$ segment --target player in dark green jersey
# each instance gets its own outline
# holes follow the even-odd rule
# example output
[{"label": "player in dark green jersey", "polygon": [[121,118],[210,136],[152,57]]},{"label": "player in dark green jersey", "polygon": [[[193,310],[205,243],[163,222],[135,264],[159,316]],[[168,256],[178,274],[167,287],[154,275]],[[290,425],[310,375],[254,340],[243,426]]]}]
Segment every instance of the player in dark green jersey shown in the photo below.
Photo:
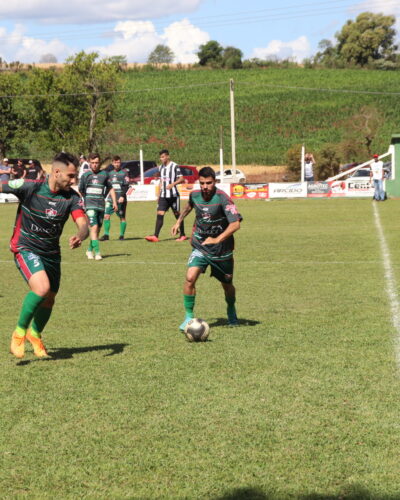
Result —
[{"label": "player in dark green jersey", "polygon": [[[112,186],[115,190],[118,207],[117,213],[120,219],[120,231],[119,240],[124,240],[124,236],[126,228],[126,214],[127,200],[126,196],[129,186],[129,179],[127,171],[125,169],[121,169],[121,157],[117,155],[113,157],[112,162],[114,169],[108,173]],[[106,200],[104,223],[104,234],[100,239],[100,241],[104,241],[109,240],[111,221],[111,216],[114,212],[114,210],[110,196],[108,196]]]},{"label": "player in dark green jersey", "polygon": [[100,170],[100,157],[96,152],[89,155],[90,170],[83,174],[80,180],[79,187],[79,191],[84,198],[86,214],[88,216],[90,228],[90,242],[86,255],[89,259],[102,260],[98,238],[103,221],[105,208],[105,198],[108,192],[111,197],[114,211],[118,210],[115,192],[110,180],[108,172],[104,170]]},{"label": "player in dark green jersey", "polygon": [[210,167],[203,167],[199,173],[200,190],[192,191],[188,203],[172,229],[172,235],[178,234],[180,222],[194,209],[196,217],[191,240],[193,249],[188,262],[188,267],[183,291],[184,295],[185,318],[179,329],[184,330],[187,323],[194,315],[194,310],[196,291],[196,282],[201,273],[204,273],[210,264],[211,270],[211,275],[219,280],[224,290],[227,307],[228,325],[237,327],[238,323],[235,306],[236,292],[233,283],[233,259],[234,241],[233,234],[239,229],[242,218],[233,202],[224,192],[216,188],[215,171]]},{"label": "player in dark green jersey", "polygon": [[69,153],[59,153],[53,160],[51,172],[46,179],[39,181],[17,179],[0,183],[0,192],[14,194],[20,201],[10,246],[18,269],[30,287],[30,291],[24,299],[17,326],[12,336],[10,351],[17,357],[21,359],[24,355],[25,338],[32,344],[35,355],[39,357],[46,357],[47,353],[41,339],[41,334],[50,317],[60,282],[60,263],[61,259],[59,241],[65,223],[71,215],[77,227],[77,233],[68,240],[71,249],[78,248],[89,233],[87,219],[84,212],[82,198],[70,187],[74,184],[77,173],[78,159]]}]

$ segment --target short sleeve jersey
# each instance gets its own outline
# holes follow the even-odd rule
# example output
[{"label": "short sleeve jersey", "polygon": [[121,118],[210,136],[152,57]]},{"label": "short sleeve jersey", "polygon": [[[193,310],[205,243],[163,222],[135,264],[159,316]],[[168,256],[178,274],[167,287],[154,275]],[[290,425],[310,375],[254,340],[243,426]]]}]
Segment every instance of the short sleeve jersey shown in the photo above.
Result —
[{"label": "short sleeve jersey", "polygon": [[20,203],[17,212],[13,235],[10,244],[11,251],[15,253],[22,250],[27,250],[39,255],[54,256],[60,256],[59,240],[65,223],[71,214],[74,220],[80,217],[85,217],[82,200],[75,190],[54,192],[49,188],[48,179],[41,181],[25,181],[21,179],[15,179],[2,184],[2,193],[9,193],[14,195],[18,198]]},{"label": "short sleeve jersey", "polygon": [[243,220],[233,202],[223,191],[216,189],[215,193],[209,201],[205,201],[200,190],[192,191],[189,198],[189,204],[194,208],[196,216],[192,237],[192,246],[203,253],[207,253],[211,258],[216,257],[222,257],[227,258],[232,255],[234,247],[234,239],[233,235],[221,243],[213,245],[207,245],[203,246],[202,242],[209,237],[216,237],[225,231],[230,223]]},{"label": "short sleeve jersey", "polygon": [[34,164],[32,164],[27,167],[26,168],[26,172],[25,179],[28,180],[36,180],[38,176],[38,175],[42,170],[43,169],[39,166]]},{"label": "short sleeve jersey", "polygon": [[96,174],[91,170],[82,175],[79,185],[79,190],[84,198],[86,210],[92,209],[104,211],[105,209],[105,198],[109,190],[112,186],[108,172],[104,170],[101,170]]},{"label": "short sleeve jersey", "polygon": [[174,182],[182,175],[180,167],[175,163],[171,161],[166,165],[159,165],[160,179],[160,197],[164,198],[179,197],[179,192],[176,186],[171,189],[167,189],[167,185],[168,185]]},{"label": "short sleeve jersey", "polygon": [[374,161],[371,165],[371,170],[373,179],[376,180],[381,180],[383,177],[383,162],[381,161]]},{"label": "short sleeve jersey", "polygon": [[109,177],[111,184],[115,191],[117,199],[122,196],[125,196],[127,191],[129,187],[129,177],[127,172],[124,168],[118,171],[114,170],[109,173]]}]

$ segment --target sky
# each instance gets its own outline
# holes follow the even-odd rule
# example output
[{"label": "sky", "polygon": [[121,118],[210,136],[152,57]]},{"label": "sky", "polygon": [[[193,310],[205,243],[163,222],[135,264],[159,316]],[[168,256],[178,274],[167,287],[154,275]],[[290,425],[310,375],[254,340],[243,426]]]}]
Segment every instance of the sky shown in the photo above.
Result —
[{"label": "sky", "polygon": [[242,50],[245,59],[254,58],[292,58],[299,62],[317,52],[319,41],[323,39],[335,40],[334,36],[348,19],[355,19],[358,14],[365,11],[395,15],[397,19],[396,26],[400,43],[400,0],[322,0],[283,0],[279,2],[268,0],[147,0],[71,0],[67,2],[58,0],[2,0],[0,4],[0,57],[8,62],[17,60],[24,63],[38,62],[46,54],[53,54],[59,62],[82,50],[89,52],[96,51],[102,56],[124,55],[128,62],[145,63],[150,53],[157,44],[169,45],[175,55],[174,63],[191,63],[199,61],[196,55],[200,45],[215,39],[223,46],[233,46]]}]

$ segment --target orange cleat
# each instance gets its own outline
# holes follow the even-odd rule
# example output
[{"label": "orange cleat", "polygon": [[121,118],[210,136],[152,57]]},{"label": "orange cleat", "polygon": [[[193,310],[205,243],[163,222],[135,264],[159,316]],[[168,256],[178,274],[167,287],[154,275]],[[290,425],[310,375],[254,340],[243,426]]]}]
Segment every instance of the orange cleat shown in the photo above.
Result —
[{"label": "orange cleat", "polygon": [[183,235],[176,239],[177,242],[185,241],[188,240],[188,237],[185,235]]},{"label": "orange cleat", "polygon": [[151,236],[146,236],[145,239],[150,242],[159,242],[159,238],[157,236],[153,235]]},{"label": "orange cleat", "polygon": [[18,358],[22,358],[24,357],[25,349],[25,336],[19,336],[15,330],[12,335],[11,343],[10,347],[10,351],[14,356]]},{"label": "orange cleat", "polygon": [[31,344],[33,348],[34,352],[35,355],[40,358],[48,357],[49,356],[43,343],[42,340],[31,335],[30,331],[28,330],[26,337],[27,339]]}]

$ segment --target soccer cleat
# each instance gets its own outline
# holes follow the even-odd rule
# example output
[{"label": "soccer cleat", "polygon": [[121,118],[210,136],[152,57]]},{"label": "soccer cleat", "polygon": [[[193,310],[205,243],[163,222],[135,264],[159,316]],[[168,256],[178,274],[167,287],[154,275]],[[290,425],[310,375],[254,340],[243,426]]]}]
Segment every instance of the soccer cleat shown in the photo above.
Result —
[{"label": "soccer cleat", "polygon": [[109,240],[109,235],[105,234],[100,238],[100,241],[105,241]]},{"label": "soccer cleat", "polygon": [[188,240],[188,237],[185,235],[183,235],[176,239],[177,242],[185,241]]},{"label": "soccer cleat", "polygon": [[18,358],[22,358],[24,357],[25,347],[25,336],[19,336],[15,330],[12,335],[11,343],[10,347],[10,351],[14,356]]},{"label": "soccer cleat", "polygon": [[94,258],[96,259],[94,260],[102,260],[102,257],[100,253],[96,253]]},{"label": "soccer cleat", "polygon": [[188,322],[192,319],[194,318],[190,317],[185,317],[184,321],[182,323],[179,327],[180,330],[184,332],[185,330],[185,328]]},{"label": "soccer cleat", "polygon": [[123,241],[124,240],[124,236],[122,235],[120,235],[119,238],[120,241]]},{"label": "soccer cleat", "polygon": [[145,239],[150,242],[159,242],[159,238],[157,236],[153,235],[149,236],[146,236]]},{"label": "soccer cleat", "polygon": [[232,313],[234,314],[228,314],[228,326],[231,327],[238,327],[239,325],[239,321],[236,315],[236,313]]},{"label": "soccer cleat", "polygon": [[86,250],[86,255],[89,260],[93,260],[94,258],[93,252],[89,250],[87,252]]},{"label": "soccer cleat", "polygon": [[26,337],[27,339],[31,344],[33,348],[34,352],[35,355],[40,358],[49,357],[49,356],[43,343],[42,340],[36,337],[32,336],[29,330],[28,331]]}]

